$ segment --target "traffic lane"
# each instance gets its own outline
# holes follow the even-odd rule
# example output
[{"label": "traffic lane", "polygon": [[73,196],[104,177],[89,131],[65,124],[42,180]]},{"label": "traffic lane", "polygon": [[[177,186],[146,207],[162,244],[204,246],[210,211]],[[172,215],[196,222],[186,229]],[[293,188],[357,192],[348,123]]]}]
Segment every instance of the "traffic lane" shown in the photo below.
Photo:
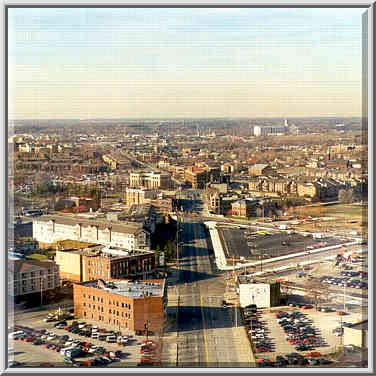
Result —
[{"label": "traffic lane", "polygon": [[[220,296],[204,296],[202,299],[205,328],[206,341],[208,352],[208,366],[212,367],[233,366],[239,366],[237,354],[233,350],[235,347],[235,340],[233,336],[233,328],[237,323],[240,324],[240,317],[237,309],[236,312],[236,316],[233,315],[234,310],[226,309],[221,307],[222,297]],[[232,348],[232,352],[228,350]]]}]

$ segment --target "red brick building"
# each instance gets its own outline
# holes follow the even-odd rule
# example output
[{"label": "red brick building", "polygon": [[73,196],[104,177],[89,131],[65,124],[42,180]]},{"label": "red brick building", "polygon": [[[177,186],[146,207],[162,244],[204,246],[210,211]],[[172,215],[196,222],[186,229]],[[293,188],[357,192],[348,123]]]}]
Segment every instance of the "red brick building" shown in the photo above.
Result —
[{"label": "red brick building", "polygon": [[106,324],[129,330],[130,332],[143,331],[147,321],[149,330],[155,332],[163,329],[165,318],[165,313],[167,306],[167,290],[165,279],[136,281],[126,280],[122,280],[107,282],[101,279],[79,283],[74,284],[73,294],[74,304],[74,316],[83,319],[98,321],[98,324]]},{"label": "red brick building", "polygon": [[149,274],[154,272],[155,266],[155,255],[154,251],[117,249],[109,247],[99,246],[79,250],[57,251],[55,261],[59,265],[61,272],[61,278],[73,281],[81,282],[93,280],[100,278],[108,280],[123,278],[143,277],[144,279]]}]

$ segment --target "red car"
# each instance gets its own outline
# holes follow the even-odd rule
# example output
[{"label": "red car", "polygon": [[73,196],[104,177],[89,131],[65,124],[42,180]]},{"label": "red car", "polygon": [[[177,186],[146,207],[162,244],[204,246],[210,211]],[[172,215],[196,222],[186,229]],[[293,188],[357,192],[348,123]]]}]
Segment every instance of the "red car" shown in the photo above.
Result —
[{"label": "red car", "polygon": [[70,325],[68,325],[64,327],[64,330],[68,330],[73,326]]},{"label": "red car", "polygon": [[154,341],[152,340],[147,340],[149,341],[143,340],[141,343],[141,345],[156,345]]},{"label": "red car", "polygon": [[32,342],[34,339],[31,337],[26,337],[25,339],[24,337],[24,342]]},{"label": "red car", "polygon": [[257,353],[261,353],[268,352],[268,350],[264,348],[256,348],[255,351]]},{"label": "red car", "polygon": [[142,357],[140,360],[140,363],[145,363],[152,364],[154,363],[154,359],[146,358]]}]

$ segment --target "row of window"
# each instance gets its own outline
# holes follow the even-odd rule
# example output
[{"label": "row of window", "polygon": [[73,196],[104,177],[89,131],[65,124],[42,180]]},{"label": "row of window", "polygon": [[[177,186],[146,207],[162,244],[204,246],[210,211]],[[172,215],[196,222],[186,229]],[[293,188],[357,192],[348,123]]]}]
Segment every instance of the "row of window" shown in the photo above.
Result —
[{"label": "row of window", "polygon": [[[113,301],[109,300],[108,303],[109,305],[113,305],[119,307],[130,309],[132,309],[132,308],[131,304],[126,303],[117,301]],[[96,301],[100,303],[103,303],[104,301],[103,297],[97,297],[94,295],[87,294],[87,299],[89,299],[93,301]],[[84,298],[86,298],[86,294],[84,292],[83,297]],[[85,301],[84,304],[85,306]],[[89,305],[90,307],[90,304]]]},{"label": "row of window", "polygon": [[[118,319],[108,319],[108,323],[111,324],[120,325],[120,323]],[[99,321],[103,321],[104,323],[105,319],[104,316],[99,315],[98,318]],[[85,311],[83,312],[84,318],[88,318],[89,316],[89,314]],[[94,319],[94,315],[95,314],[91,313],[91,319]],[[125,325],[126,329],[128,327],[128,323],[126,320]]]}]

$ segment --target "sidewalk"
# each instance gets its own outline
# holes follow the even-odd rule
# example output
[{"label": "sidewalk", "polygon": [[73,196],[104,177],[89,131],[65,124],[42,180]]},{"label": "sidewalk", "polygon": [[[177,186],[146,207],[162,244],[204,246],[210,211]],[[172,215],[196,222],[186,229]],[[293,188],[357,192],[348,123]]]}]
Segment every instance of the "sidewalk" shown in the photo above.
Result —
[{"label": "sidewalk", "polygon": [[179,296],[175,294],[175,289],[171,288],[168,291],[168,302],[166,316],[166,323],[163,335],[161,338],[162,349],[161,352],[161,358],[162,366],[169,367],[177,367],[177,362],[178,352],[177,348],[178,326],[178,318]]},{"label": "sidewalk", "polygon": [[235,346],[235,352],[238,358],[238,363],[244,365],[249,364],[249,367],[255,367],[256,363],[254,355],[251,349],[251,346],[245,330],[244,325],[239,327],[233,327],[232,329]]}]

